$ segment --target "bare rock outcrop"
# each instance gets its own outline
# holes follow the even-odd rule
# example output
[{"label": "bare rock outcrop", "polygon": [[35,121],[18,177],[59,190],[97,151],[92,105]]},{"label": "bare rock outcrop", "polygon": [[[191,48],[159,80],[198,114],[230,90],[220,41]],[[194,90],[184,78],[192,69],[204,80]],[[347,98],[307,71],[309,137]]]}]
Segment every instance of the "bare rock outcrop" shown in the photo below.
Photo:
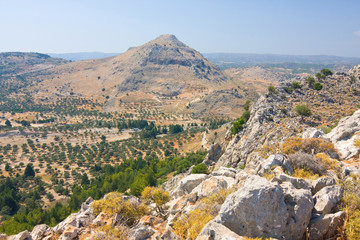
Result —
[{"label": "bare rock outcrop", "polygon": [[193,189],[206,179],[210,177],[209,175],[203,174],[192,174],[182,179],[179,184],[177,188],[173,191],[172,195],[175,197],[179,197],[183,195],[190,194]]},{"label": "bare rock outcrop", "polygon": [[352,115],[344,118],[340,120],[339,124],[329,133],[325,136],[332,141],[337,149],[341,155],[342,159],[348,159],[354,156],[360,152],[359,148],[354,146],[354,141],[360,137],[356,134],[360,132],[360,110],[358,110]]},{"label": "bare rock outcrop", "polygon": [[219,214],[214,221],[223,225],[240,236],[259,237],[268,237],[288,239],[301,239],[305,232],[306,228],[310,221],[313,204],[312,198],[310,190],[294,188],[291,184],[283,187],[276,183],[272,183],[265,179],[257,175],[253,175],[247,179],[243,186],[237,191],[229,196],[222,206]]},{"label": "bare rock outcrop", "polygon": [[329,239],[335,235],[339,228],[343,225],[346,213],[342,211],[332,214],[322,215],[318,215],[311,220],[310,225],[309,231],[310,239],[315,240]]},{"label": "bare rock outcrop", "polygon": [[340,201],[342,197],[342,192],[341,187],[337,185],[332,185],[334,186],[328,186],[323,188],[314,195],[314,199],[315,205],[314,207],[317,212],[323,214],[323,215],[331,213],[333,209],[337,206]]},{"label": "bare rock outcrop", "polygon": [[218,223],[214,221],[211,221],[205,225],[201,232],[196,239],[197,240],[210,240],[208,239],[217,240],[234,240],[245,239],[223,225]]}]

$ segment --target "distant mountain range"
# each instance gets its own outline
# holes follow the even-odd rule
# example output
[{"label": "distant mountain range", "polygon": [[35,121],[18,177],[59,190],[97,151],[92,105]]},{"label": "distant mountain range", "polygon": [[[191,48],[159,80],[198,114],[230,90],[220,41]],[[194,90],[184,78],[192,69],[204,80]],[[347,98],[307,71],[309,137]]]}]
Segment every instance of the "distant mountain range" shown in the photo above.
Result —
[{"label": "distant mountain range", "polygon": [[205,53],[204,56],[209,60],[214,63],[218,65],[223,69],[235,67],[249,67],[253,66],[272,67],[283,67],[292,69],[297,68],[307,69],[308,68],[318,68],[327,67],[334,68],[338,69],[342,67],[349,68],[355,65],[360,64],[360,58],[348,57],[333,56],[323,55],[289,55],[267,54],[255,54],[233,53]]},{"label": "distant mountain range", "polygon": [[[320,55],[291,55],[269,54],[258,54],[236,53],[203,53],[204,58],[205,57],[210,61],[216,64],[222,69],[259,66],[264,67],[278,67],[291,69],[300,71],[313,72],[325,67],[331,68],[335,70],[342,70],[350,68],[355,65],[360,64],[360,58]],[[75,61],[94,59],[98,59],[120,55],[120,53],[87,52],[86,52],[81,52],[77,53],[63,53],[59,54],[53,53],[49,53],[50,56],[56,58],[62,58],[66,60]]]},{"label": "distant mountain range", "polygon": [[92,59],[98,59],[110,57],[115,56],[121,54],[119,53],[112,53],[94,52],[79,52],[77,53],[49,53],[48,55],[54,58],[60,58],[71,61],[76,61]]}]

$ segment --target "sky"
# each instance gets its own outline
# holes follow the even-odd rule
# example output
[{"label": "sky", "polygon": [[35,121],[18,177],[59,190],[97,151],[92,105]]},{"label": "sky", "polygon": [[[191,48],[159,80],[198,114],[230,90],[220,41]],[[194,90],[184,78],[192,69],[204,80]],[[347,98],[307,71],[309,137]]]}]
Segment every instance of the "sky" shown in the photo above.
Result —
[{"label": "sky", "polygon": [[142,45],[162,34],[175,34],[179,40],[203,53],[225,52],[234,53],[284,54],[307,55],[332,55],[352,57],[360,57],[360,0],[354,0],[169,0],[36,0],[0,0],[0,52],[16,51],[49,53],[98,52],[118,53],[126,51],[129,47]]}]

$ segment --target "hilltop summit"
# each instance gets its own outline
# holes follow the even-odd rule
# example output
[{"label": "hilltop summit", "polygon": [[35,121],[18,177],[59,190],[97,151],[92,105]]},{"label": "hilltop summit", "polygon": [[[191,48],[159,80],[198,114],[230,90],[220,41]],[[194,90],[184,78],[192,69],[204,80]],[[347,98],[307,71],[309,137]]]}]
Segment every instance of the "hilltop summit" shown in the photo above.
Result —
[{"label": "hilltop summit", "polygon": [[[233,109],[242,109],[243,97],[239,91],[230,90],[238,88],[239,84],[230,81],[217,66],[206,59],[202,54],[178,40],[174,35],[166,34],[159,37],[140,46],[131,48],[123,54],[113,57],[101,59],[74,62],[51,69],[42,76],[42,82],[32,90],[38,93],[37,98],[48,98],[55,100],[64,96],[75,96],[94,99],[104,103],[105,111],[121,111],[125,106],[127,102],[147,102],[160,107],[168,112],[194,113],[198,115],[207,114],[211,111],[218,113],[219,108],[222,116],[237,112]],[[220,99],[226,99],[225,103]],[[199,103],[201,107],[196,107]],[[130,101],[129,95],[132,96]]]}]

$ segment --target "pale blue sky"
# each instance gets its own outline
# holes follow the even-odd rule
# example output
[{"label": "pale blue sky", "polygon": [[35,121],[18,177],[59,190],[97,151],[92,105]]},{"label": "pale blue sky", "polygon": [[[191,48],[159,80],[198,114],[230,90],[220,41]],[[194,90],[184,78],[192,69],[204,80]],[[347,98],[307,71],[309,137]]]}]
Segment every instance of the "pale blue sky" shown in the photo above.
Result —
[{"label": "pale blue sky", "polygon": [[93,51],[108,52],[125,52],[128,47],[140,45],[155,38],[159,35],[167,33],[175,34],[181,41],[203,53],[216,52],[293,54],[309,55],[318,54],[360,57],[360,0],[352,0],[224,0],[132,0],[125,1],[117,0],[0,0],[0,52],[9,51],[34,51],[48,53],[89,52]]}]

